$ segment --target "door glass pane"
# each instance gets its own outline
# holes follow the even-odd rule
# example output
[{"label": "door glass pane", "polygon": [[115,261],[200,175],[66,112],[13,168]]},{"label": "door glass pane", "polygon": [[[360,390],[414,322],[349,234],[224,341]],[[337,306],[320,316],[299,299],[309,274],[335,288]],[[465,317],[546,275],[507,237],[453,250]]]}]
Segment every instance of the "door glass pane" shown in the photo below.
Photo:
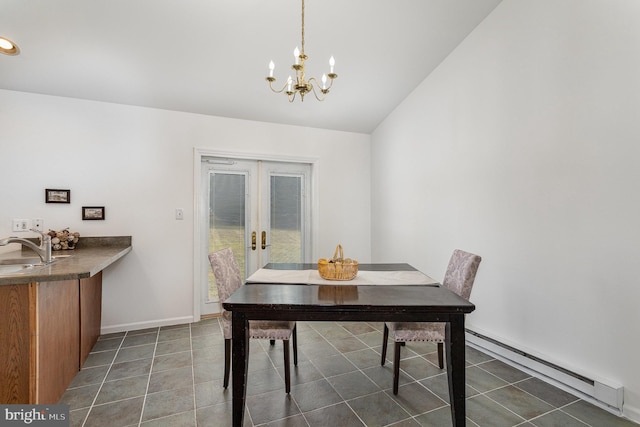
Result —
[{"label": "door glass pane", "polygon": [[279,263],[296,263],[304,261],[302,227],[303,223],[302,194],[302,178],[298,176],[281,176],[272,175],[270,181],[270,262]]},{"label": "door glass pane", "polygon": [[[245,187],[246,175],[240,174],[214,172],[210,174],[209,245],[209,253],[230,247],[233,251],[240,268],[243,282],[245,277],[245,226],[246,210]],[[218,301],[217,290],[212,272],[209,268],[209,301]]]}]

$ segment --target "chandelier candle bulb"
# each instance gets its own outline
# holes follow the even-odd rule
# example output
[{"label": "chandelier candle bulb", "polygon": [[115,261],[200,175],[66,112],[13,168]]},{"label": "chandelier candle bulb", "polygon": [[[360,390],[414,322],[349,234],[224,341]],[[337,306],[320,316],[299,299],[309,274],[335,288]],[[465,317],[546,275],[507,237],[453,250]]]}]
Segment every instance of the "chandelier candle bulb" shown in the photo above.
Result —
[{"label": "chandelier candle bulb", "polygon": [[330,67],[330,73],[334,73],[335,60],[333,56],[331,56],[329,61]]},{"label": "chandelier candle bulb", "polygon": [[299,58],[300,52],[297,46],[296,47],[294,50],[295,65],[298,65],[299,63]]},{"label": "chandelier candle bulb", "polygon": [[322,81],[322,89],[325,90],[326,90],[326,84],[327,78],[326,74],[323,74],[321,79]]},{"label": "chandelier candle bulb", "polygon": [[273,61],[270,61],[269,66],[269,77],[273,77],[273,73],[274,71],[275,65]]}]

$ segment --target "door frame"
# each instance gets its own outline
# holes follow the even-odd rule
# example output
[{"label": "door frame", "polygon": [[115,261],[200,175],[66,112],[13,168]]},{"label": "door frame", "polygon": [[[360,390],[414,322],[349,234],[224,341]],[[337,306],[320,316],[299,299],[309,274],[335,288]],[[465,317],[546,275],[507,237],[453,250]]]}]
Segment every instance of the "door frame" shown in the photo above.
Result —
[{"label": "door frame", "polygon": [[279,162],[307,163],[311,165],[311,248],[311,259],[316,259],[318,236],[318,168],[319,158],[313,157],[289,156],[259,153],[244,153],[224,151],[200,147],[194,147],[193,156],[193,184],[194,188],[193,195],[193,279],[193,322],[200,322],[201,312],[201,275],[203,263],[208,261],[199,256],[203,242],[201,234],[201,225],[205,215],[201,200],[202,187],[201,182],[201,165],[203,157],[218,157],[241,160],[259,160]]}]

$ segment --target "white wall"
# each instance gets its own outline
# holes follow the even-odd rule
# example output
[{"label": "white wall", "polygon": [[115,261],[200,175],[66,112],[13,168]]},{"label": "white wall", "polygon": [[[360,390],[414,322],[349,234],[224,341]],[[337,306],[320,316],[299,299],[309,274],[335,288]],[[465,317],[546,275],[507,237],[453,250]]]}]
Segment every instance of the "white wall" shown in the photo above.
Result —
[{"label": "white wall", "polygon": [[600,377],[625,385],[625,415],[640,421],[640,371],[637,360],[640,353],[640,281],[635,268],[640,257],[640,55],[640,2],[632,0],[505,0],[372,134],[372,261],[409,261],[441,280],[452,249],[460,248],[480,254],[483,258],[471,298],[478,310],[467,317],[469,327],[592,378]]},{"label": "white wall", "polygon": [[[319,240],[315,257],[332,255],[337,243],[342,243],[349,251],[349,255],[364,262],[370,260],[370,178],[369,135],[254,122],[0,90],[0,236],[11,236],[11,218],[43,218],[45,229],[60,229],[68,227],[84,236],[129,235],[133,236],[133,252],[106,270],[104,277],[103,330],[124,330],[190,320],[193,312],[193,267],[194,147],[231,152],[316,158],[320,177],[317,185]],[[44,204],[44,188],[71,189],[71,204]],[[81,221],[81,206],[106,206],[106,221]],[[185,209],[185,221],[174,220],[175,208]],[[13,244],[1,251],[20,249]]]}]

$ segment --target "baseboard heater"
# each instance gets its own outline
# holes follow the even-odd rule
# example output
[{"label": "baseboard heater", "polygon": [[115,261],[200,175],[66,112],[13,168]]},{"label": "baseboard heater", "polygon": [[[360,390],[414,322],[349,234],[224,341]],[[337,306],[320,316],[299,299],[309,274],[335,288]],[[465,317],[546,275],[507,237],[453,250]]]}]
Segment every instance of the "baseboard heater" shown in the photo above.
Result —
[{"label": "baseboard heater", "polygon": [[526,352],[475,331],[466,329],[466,340],[469,345],[502,361],[526,372],[561,389],[590,402],[617,415],[622,415],[624,396],[624,389],[622,385],[600,379],[593,379],[581,374],[574,372]]}]

